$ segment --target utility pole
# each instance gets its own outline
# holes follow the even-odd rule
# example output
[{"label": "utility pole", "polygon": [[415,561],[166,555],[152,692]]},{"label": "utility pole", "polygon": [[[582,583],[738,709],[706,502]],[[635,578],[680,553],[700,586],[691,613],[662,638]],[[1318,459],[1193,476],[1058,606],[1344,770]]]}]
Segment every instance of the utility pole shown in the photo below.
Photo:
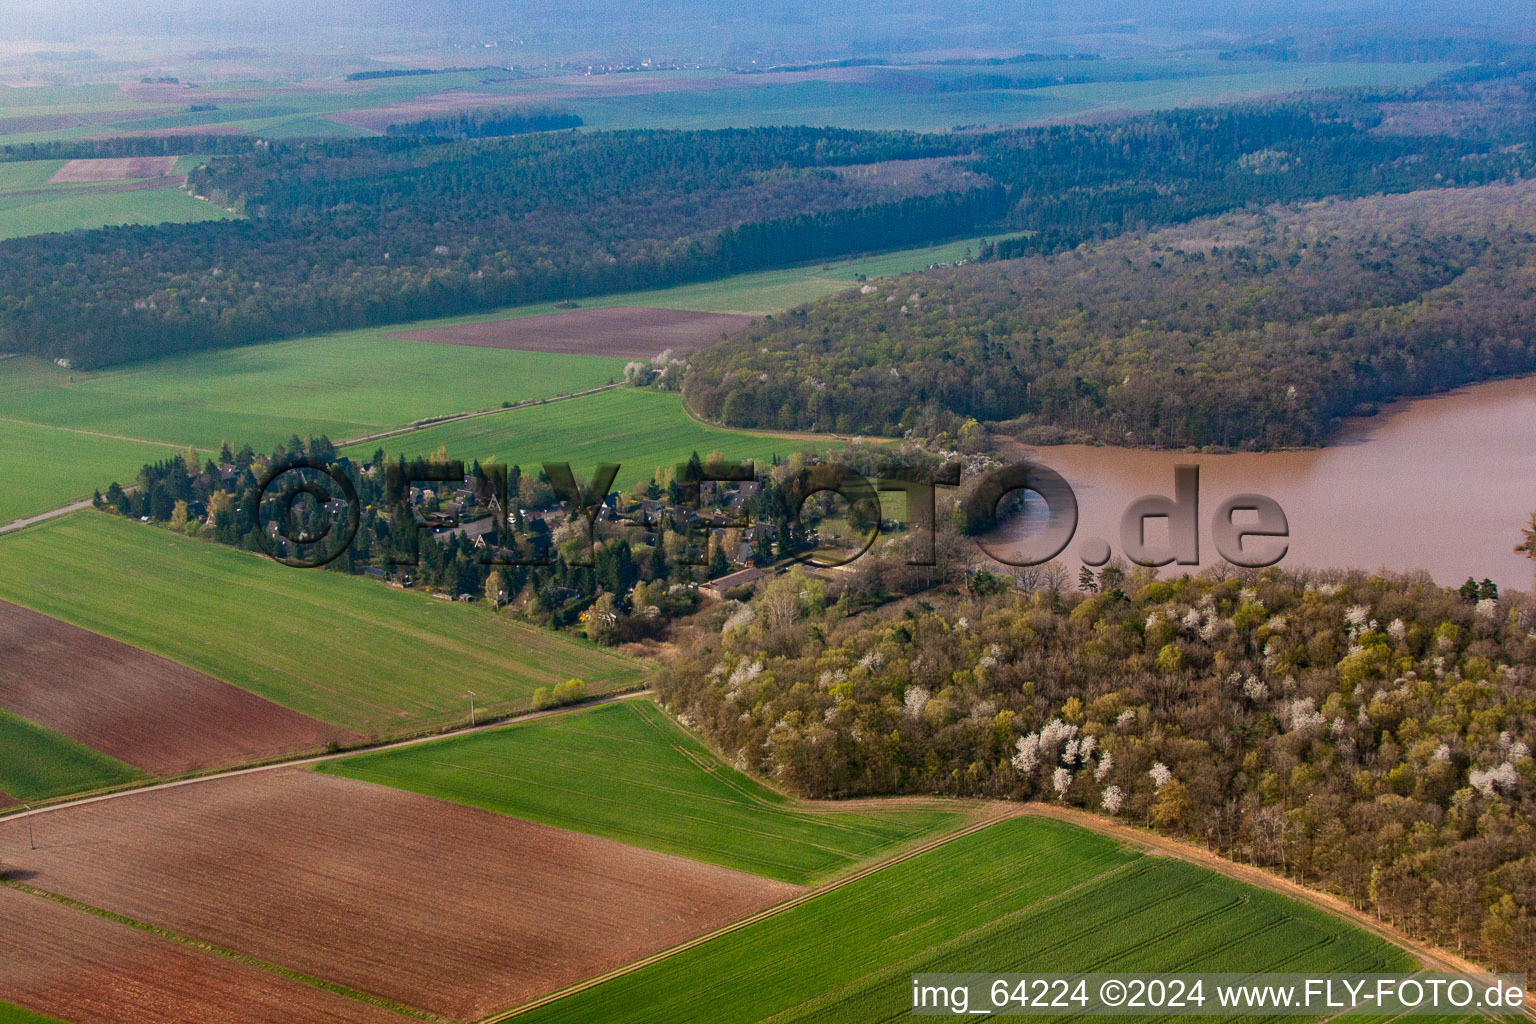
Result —
[{"label": "utility pole", "polygon": [[26,814],[28,827],[29,849],[35,851],[36,849],[33,831],[32,812],[32,808],[27,804],[23,804],[24,810],[28,813]]},{"label": "utility pole", "polygon": [[471,718],[472,727],[476,726],[475,692],[471,690],[468,694],[470,700]]}]

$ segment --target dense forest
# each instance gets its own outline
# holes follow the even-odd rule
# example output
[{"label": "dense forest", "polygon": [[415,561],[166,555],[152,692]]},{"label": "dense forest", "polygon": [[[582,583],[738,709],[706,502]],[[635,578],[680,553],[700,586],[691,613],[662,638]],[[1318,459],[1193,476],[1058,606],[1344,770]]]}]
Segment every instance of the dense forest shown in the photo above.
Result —
[{"label": "dense forest", "polygon": [[[978,175],[943,163],[929,164],[924,174],[838,174],[842,166],[947,156],[961,147],[954,138],[800,129],[709,132],[560,133],[465,141],[401,138],[258,145],[253,153],[208,164],[190,176],[191,189],[248,217],[235,223],[120,228],[0,243],[0,349],[29,350],[85,367],[358,324],[387,323],[522,302],[666,285],[718,275],[721,267],[752,268],[771,264],[736,228],[783,221],[801,249],[863,250],[858,225],[873,224],[880,244],[916,243],[996,219],[999,197]],[[926,200],[945,213],[939,218],[918,216]]]},{"label": "dense forest", "polygon": [[581,127],[583,119],[574,113],[545,107],[496,107],[466,110],[434,116],[414,121],[389,124],[384,133],[390,136],[421,136],[454,139],[490,138]]},{"label": "dense forest", "polygon": [[1063,587],[1065,573],[1034,569],[1023,590],[987,573],[971,575],[969,587],[934,590],[860,614],[885,573],[907,570],[871,557],[850,580],[833,586],[792,573],[771,581],[750,605],[725,604],[679,641],[679,657],[658,679],[657,690],[674,714],[709,737],[728,759],[799,794],[816,797],[919,793],[1056,801],[1146,824],[1323,887],[1409,932],[1503,970],[1536,970],[1536,765],[1529,742],[1536,723],[1536,608],[1523,594],[1500,598],[1491,584],[1449,591],[1419,577],[1264,572],[1155,581],[1146,570],[1085,571],[1082,592]]},{"label": "dense forest", "polygon": [[1254,447],[1318,443],[1342,417],[1388,400],[1536,367],[1536,183],[1439,190],[1230,215],[1079,248],[1062,254],[943,269],[887,281],[761,323],[695,356],[685,384],[689,400],[700,413],[735,425],[880,434],[935,433],[969,419],[992,422],[1031,441],[1092,440],[1129,444]]},{"label": "dense forest", "polygon": [[[1489,183],[1525,175],[1536,161],[1522,115],[1485,119],[1470,133],[1444,111],[1507,94],[1505,106],[1522,111],[1533,88],[1524,71],[1506,68],[1459,76],[1426,90],[1377,95],[1320,95],[1226,108],[1165,112],[1108,124],[1064,126],[987,134],[939,135],[798,128],[689,132],[558,133],[479,141],[405,137],[338,141],[227,143],[238,152],[193,172],[190,188],[245,215],[245,221],[110,229],[0,242],[0,349],[28,351],[87,367],[322,330],[451,314],[511,304],[657,286],[996,229],[1026,233],[1000,244],[993,256],[1048,254],[1126,232],[1274,202]],[[854,164],[871,173],[839,173]]]}]

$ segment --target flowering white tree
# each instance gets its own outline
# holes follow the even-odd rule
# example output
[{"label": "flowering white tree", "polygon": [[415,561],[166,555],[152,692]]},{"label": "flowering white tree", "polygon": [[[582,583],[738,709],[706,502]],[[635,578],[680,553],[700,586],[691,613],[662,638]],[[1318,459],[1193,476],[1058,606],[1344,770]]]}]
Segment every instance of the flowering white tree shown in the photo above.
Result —
[{"label": "flowering white tree", "polygon": [[1490,770],[1472,770],[1467,778],[1471,786],[1486,797],[1493,797],[1498,789],[1511,790],[1518,784],[1519,776],[1515,766],[1508,760]]},{"label": "flowering white tree", "polygon": [[1163,763],[1159,761],[1155,763],[1148,773],[1152,779],[1156,788],[1160,789],[1173,779],[1173,774],[1169,768]]},{"label": "flowering white tree", "polygon": [[1018,739],[1016,743],[1016,753],[1012,760],[1013,767],[1022,774],[1029,775],[1033,773],[1039,764],[1040,736],[1032,733]]},{"label": "flowering white tree", "polygon": [[912,718],[918,717],[926,706],[930,698],[929,691],[923,687],[914,685],[906,688],[904,695],[904,712],[907,717]]},{"label": "flowering white tree", "polygon": [[1101,808],[1110,814],[1115,814],[1119,812],[1123,804],[1124,794],[1120,787],[1115,784],[1105,788],[1101,797]]},{"label": "flowering white tree", "polygon": [[1114,762],[1112,754],[1107,751],[1101,755],[1095,771],[1095,780],[1102,782],[1104,778],[1108,776],[1113,767]]},{"label": "flowering white tree", "polygon": [[1056,792],[1058,799],[1064,797],[1071,784],[1072,778],[1072,773],[1067,769],[1063,767],[1057,767],[1053,774],[1053,786]]}]

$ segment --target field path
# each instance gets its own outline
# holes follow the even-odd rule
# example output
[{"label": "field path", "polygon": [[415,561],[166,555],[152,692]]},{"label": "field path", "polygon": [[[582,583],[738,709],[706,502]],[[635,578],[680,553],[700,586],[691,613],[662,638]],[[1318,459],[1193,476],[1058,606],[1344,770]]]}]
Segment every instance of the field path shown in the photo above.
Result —
[{"label": "field path", "polygon": [[[1486,974],[1489,969],[1450,952],[1413,938],[1369,914],[1334,896],[1262,869],[1234,862],[1208,850],[1073,808],[1041,803],[1020,804],[1020,813],[1059,820],[1115,838],[1158,855],[1171,856],[1245,883],[1274,892],[1334,915],[1413,954],[1431,972]],[[1536,1020],[1536,994],[1527,989],[1524,1012],[1528,1019]]]},{"label": "field path", "polygon": [[78,511],[91,507],[93,499],[83,499],[46,512],[16,520],[10,523],[0,526],[0,535],[21,530],[29,526],[44,522]]},{"label": "field path", "polygon": [[1020,814],[1023,806],[997,802],[985,806],[986,816],[960,829],[908,847],[892,856],[711,932],[603,974],[480,1020],[475,1024],[498,1024],[539,1007],[674,956],[712,940],[777,915],[825,894]]},{"label": "field path", "polygon": [[526,401],[488,409],[461,413],[445,417],[416,421],[408,425],[335,443],[338,449],[402,435],[450,423],[541,405],[577,398],[624,386],[618,383],[611,383],[568,394]]},{"label": "field path", "polygon": [[405,748],[498,729],[511,725],[615,702],[649,697],[653,693],[649,688],[625,693],[615,694],[576,704],[515,715],[482,725],[463,727],[416,737],[303,758],[282,760],[256,766],[218,771],[146,786],[130,787],[103,794],[59,801],[12,814],[0,813],[0,821],[40,815],[75,807],[142,794],[200,784],[240,776],[313,765],[356,755]]}]

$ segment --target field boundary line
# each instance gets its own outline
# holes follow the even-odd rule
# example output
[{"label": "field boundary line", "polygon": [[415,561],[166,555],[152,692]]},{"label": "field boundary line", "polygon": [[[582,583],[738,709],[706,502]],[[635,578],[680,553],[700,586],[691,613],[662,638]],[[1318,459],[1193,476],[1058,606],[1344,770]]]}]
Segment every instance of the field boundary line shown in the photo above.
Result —
[{"label": "field boundary line", "polygon": [[507,412],[579,398],[625,386],[617,381],[571,393],[529,400],[488,409],[459,413],[448,416],[415,421],[405,426],[364,436],[359,438],[335,442],[335,447],[339,449],[404,435],[450,423]]},{"label": "field boundary line", "polygon": [[601,696],[581,703],[525,712],[479,725],[462,727],[345,750],[214,771],[209,773],[94,794],[0,815],[1,823],[101,802],[265,772],[304,768],[319,764],[380,752],[402,749],[501,729],[537,719],[578,712],[601,705],[651,697],[653,692],[649,687]]},{"label": "field boundary line", "polygon": [[166,941],[247,966],[266,974],[282,978],[358,1002],[430,1024],[454,1024],[454,1019],[330,981],[204,940],[189,936],[58,893],[18,881],[4,880],[1,884],[10,889],[149,934]]},{"label": "field boundary line", "polygon": [[[1064,821],[1137,846],[1144,850],[1173,857],[1267,891],[1273,892],[1327,913],[1392,944],[1416,957],[1422,968],[1450,973],[1486,974],[1487,969],[1455,954],[1409,936],[1384,921],[1354,907],[1342,899],[1258,867],[1242,864],[1179,840],[1149,832],[1078,809],[1038,803],[1022,803],[1018,813]],[[1536,1003],[1528,989],[1525,999],[1524,1015],[1536,1021]]]},{"label": "field boundary line", "polygon": [[859,977],[827,989],[808,999],[759,1020],[755,1024],[775,1024],[780,1021],[804,1020],[806,1011],[822,1007],[883,978],[891,979],[916,973],[913,968],[962,946],[971,939],[999,926],[1004,926],[1039,909],[1043,906],[1126,871],[1142,860],[1144,856],[1130,859],[1077,882],[1066,888],[1055,891],[924,949],[909,954],[892,963],[884,964]]},{"label": "field boundary line", "polygon": [[783,913],[842,887],[1019,815],[1017,808],[999,804],[992,815],[947,834],[924,841],[883,860],[705,934],[576,984],[481,1019],[474,1024],[497,1024],[611,980],[667,959],[715,939]]},{"label": "field boundary line", "polygon": [[11,417],[0,417],[0,422],[7,422],[107,439],[172,448],[182,452],[191,447],[195,451],[210,453],[217,450],[204,448],[189,444],[181,444],[174,442],[147,439],[45,423]]}]

